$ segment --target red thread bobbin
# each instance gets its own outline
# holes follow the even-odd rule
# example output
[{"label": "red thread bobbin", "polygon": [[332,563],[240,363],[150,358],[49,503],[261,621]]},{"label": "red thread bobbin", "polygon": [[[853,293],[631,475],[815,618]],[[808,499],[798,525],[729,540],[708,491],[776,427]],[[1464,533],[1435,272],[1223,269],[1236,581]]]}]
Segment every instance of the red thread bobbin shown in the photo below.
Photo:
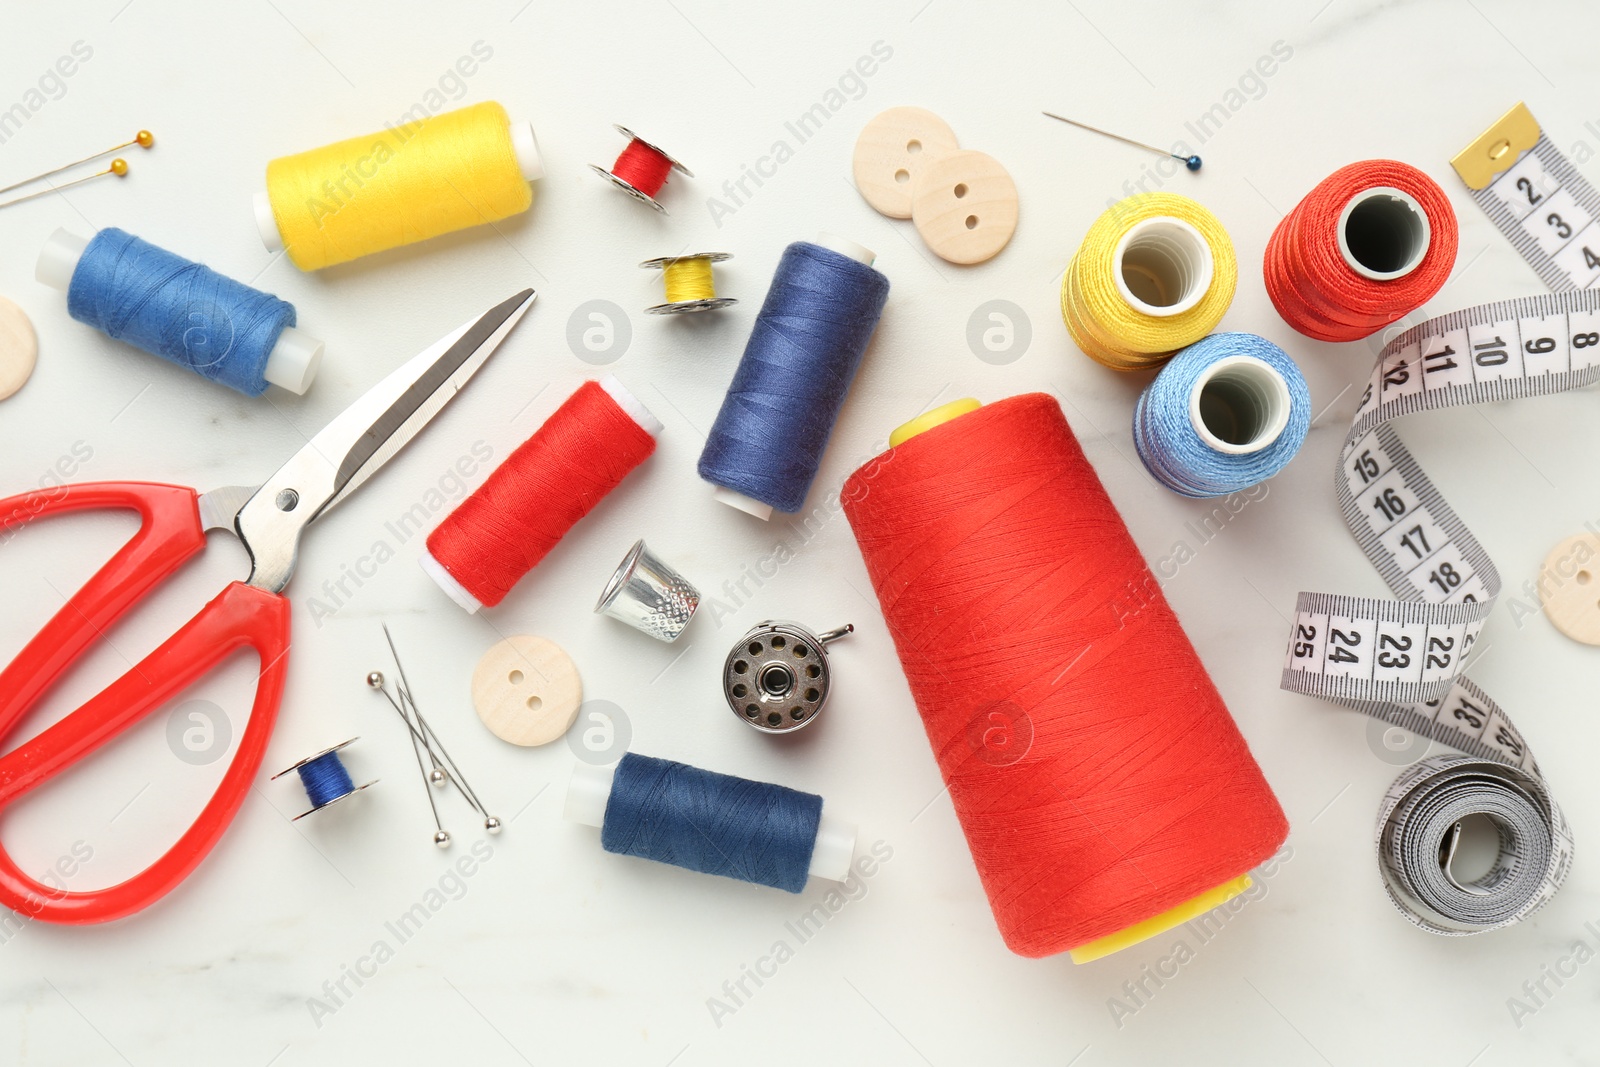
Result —
[{"label": "red thread bobbin", "polygon": [[522,576],[539,563],[564,535],[653,451],[662,426],[613,376],[584,383],[521,445],[429,535],[420,564],[444,591],[469,612],[498,604]]},{"label": "red thread bobbin", "polygon": [[1429,301],[1446,282],[1455,261],[1458,242],[1457,221],[1445,192],[1422,171],[1397,161],[1377,160],[1354,163],[1340,169],[1321,182],[1277,225],[1263,256],[1265,288],[1282,318],[1301,334],[1325,341],[1348,341],[1367,337]]},{"label": "red thread bobbin", "polygon": [[655,199],[655,195],[664,187],[671,172],[676,169],[687,177],[694,177],[691,171],[660,148],[640,138],[626,127],[617,124],[614,129],[630,140],[609,171],[590,163],[591,169],[636,199],[648,204],[664,215],[667,209]]},{"label": "red thread bobbin", "polygon": [[1032,393],[981,407],[903,440],[851,475],[841,495],[891,635],[1002,935],[1012,951],[1034,958],[1074,948],[1086,960],[1194,917],[1241,888],[1238,879],[1273,853],[1288,834],[1286,819],[1231,716],[1053,398]]}]

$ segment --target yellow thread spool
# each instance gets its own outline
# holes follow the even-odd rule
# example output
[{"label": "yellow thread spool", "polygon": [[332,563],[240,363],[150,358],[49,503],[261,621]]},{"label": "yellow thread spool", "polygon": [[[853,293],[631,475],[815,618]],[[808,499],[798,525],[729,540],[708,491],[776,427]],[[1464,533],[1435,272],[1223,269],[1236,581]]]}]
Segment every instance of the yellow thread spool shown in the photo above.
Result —
[{"label": "yellow thread spool", "polygon": [[[1253,882],[1248,874],[1243,874],[1156,915],[1070,950],[1069,954],[1074,963],[1081,964],[1106,956],[1175,928],[1219,906],[1249,889]],[[981,403],[973,398],[962,398],[929,411],[897,427],[889,436],[891,448],[898,447],[918,435],[981,408]]]},{"label": "yellow thread spool", "polygon": [[302,270],[311,271],[480,224],[489,223],[526,211],[533,201],[529,182],[542,176],[542,165],[530,125],[510,121],[504,108],[496,102],[485,102],[270,161],[267,168],[267,190],[256,197],[256,221],[269,251],[287,250],[290,259]]},{"label": "yellow thread spool", "polygon": [[652,314],[676,314],[715,310],[735,305],[737,298],[716,297],[711,264],[732,258],[730,253],[706,252],[673,257],[660,257],[642,262],[639,267],[660,269],[663,273],[667,302],[645,309]]},{"label": "yellow thread spool", "polygon": [[1066,272],[1061,288],[1061,308],[1068,330],[1079,347],[1094,360],[1117,370],[1155,369],[1174,353],[1212,332],[1231,303],[1237,283],[1237,265],[1231,241],[1217,217],[1196,202],[1176,194],[1152,193],[1129,197],[1104,212],[1091,227]]}]

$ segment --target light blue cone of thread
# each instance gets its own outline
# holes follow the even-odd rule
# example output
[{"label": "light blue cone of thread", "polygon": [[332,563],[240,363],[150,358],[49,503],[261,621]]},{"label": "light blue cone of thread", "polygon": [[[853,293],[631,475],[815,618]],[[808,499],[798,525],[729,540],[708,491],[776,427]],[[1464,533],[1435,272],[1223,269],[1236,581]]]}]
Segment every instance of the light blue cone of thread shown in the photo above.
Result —
[{"label": "light blue cone of thread", "polygon": [[1140,457],[1150,474],[1173,491],[1196,499],[1224,496],[1267,480],[1285,467],[1301,448],[1312,420],[1309,389],[1297,365],[1282,349],[1264,338],[1248,333],[1217,333],[1182,350],[1168,362],[1138,400],[1133,420],[1133,439]]},{"label": "light blue cone of thread", "polygon": [[782,786],[725,775],[666,760],[628,753],[616,767],[602,825],[602,846],[610,852],[646,858],[708,874],[714,874],[799,893],[806,883],[820,825],[823,798]]},{"label": "light blue cone of thread", "polygon": [[295,307],[281,299],[234,280],[116,228],[101,229],[84,250],[68,287],[68,313],[76,320],[247,395],[260,396],[268,384],[264,373],[268,359],[284,330],[296,324]]},{"label": "light blue cone of thread", "polygon": [[890,282],[880,271],[838,252],[807,242],[795,242],[785,249],[743,355],[698,464],[701,478],[787,513],[800,511],[815,477],[837,416],[886,303]]}]

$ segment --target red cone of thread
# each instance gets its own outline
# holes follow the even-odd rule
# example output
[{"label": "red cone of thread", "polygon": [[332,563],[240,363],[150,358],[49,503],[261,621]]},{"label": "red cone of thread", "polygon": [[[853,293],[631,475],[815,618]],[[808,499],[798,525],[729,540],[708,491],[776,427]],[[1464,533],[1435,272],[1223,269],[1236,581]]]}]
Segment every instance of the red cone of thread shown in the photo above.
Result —
[{"label": "red cone of thread", "polygon": [[588,381],[569,398],[428,536],[428,553],[483,606],[497,605],[523,575],[536,566],[570,529],[655,450],[655,438],[638,424],[596,381]]},{"label": "red cone of thread", "polygon": [[1272,854],[1288,833],[1286,818],[1235,724],[1052,397],[1030,393],[989,405],[912,438],[857,470],[843,488],[844,505],[1001,934],[1013,952],[1034,958],[1077,947],[1145,920],[1243,874]]},{"label": "red cone of thread", "polygon": [[[1454,265],[1458,245],[1458,224],[1447,196],[1434,181],[1418,169],[1394,160],[1356,162],[1340,169],[1318,184],[1279,224],[1268,243],[1264,258],[1264,280],[1269,295],[1282,318],[1303,335],[1326,341],[1349,341],[1366,337],[1426,303],[1442,288]],[[1339,227],[1345,204],[1362,191],[1385,185],[1408,193],[1422,208],[1432,230],[1428,249],[1417,267],[1402,277],[1382,281],[1359,275],[1345,260],[1339,246]]]},{"label": "red cone of thread", "polygon": [[636,138],[628,144],[614,163],[611,173],[652,198],[665,184],[673,165],[670,159]]}]

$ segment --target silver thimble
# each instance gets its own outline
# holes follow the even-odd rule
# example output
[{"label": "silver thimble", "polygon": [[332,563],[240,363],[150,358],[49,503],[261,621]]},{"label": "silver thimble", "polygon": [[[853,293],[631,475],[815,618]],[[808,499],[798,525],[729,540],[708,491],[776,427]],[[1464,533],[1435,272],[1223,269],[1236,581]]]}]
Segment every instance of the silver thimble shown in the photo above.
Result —
[{"label": "silver thimble", "polygon": [[663,642],[672,642],[680,636],[692,618],[700,602],[700,592],[674,569],[655,556],[641,539],[635,543],[609,580],[594,610],[624,622]]}]

